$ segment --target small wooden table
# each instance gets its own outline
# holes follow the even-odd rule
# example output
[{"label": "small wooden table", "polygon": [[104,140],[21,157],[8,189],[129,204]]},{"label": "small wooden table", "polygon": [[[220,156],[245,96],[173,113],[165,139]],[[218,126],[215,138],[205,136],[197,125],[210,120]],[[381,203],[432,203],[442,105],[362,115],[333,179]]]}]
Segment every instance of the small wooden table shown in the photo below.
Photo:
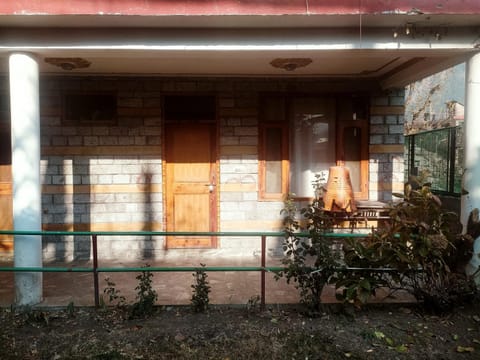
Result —
[{"label": "small wooden table", "polygon": [[[388,212],[387,204],[379,201],[356,201],[357,210],[351,213],[345,212],[330,212],[334,221],[335,226],[340,227],[354,229],[362,228],[366,229],[379,226],[390,219]],[[363,224],[364,225],[359,227],[359,224]]]}]

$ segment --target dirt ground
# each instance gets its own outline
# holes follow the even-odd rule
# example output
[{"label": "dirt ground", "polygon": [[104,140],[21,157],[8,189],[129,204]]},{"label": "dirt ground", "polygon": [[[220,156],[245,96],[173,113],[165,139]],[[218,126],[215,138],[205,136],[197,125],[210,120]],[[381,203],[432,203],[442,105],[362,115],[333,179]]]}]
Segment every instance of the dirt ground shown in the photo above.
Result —
[{"label": "dirt ground", "polygon": [[87,307],[79,308],[70,307],[54,310],[25,310],[21,312],[10,309],[0,309],[0,359],[233,359],[454,359],[480,359],[480,302],[457,308],[454,312],[441,316],[429,315],[415,306],[395,304],[370,306],[361,310],[357,310],[338,305],[326,306],[323,313],[315,318],[304,317],[298,308],[290,306],[271,306],[262,312],[255,303],[234,307],[218,306],[212,307],[205,313],[194,313],[190,307],[158,307],[153,315],[146,318],[129,319],[125,311],[115,308],[96,309]]}]

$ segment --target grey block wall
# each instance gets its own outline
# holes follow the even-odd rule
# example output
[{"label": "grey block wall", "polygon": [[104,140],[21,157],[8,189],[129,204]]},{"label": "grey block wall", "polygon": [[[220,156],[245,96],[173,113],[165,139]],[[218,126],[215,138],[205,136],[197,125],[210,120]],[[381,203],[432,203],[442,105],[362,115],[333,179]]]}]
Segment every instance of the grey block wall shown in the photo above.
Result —
[{"label": "grey block wall", "polygon": [[[316,80],[246,79],[115,78],[103,77],[94,78],[42,78],[41,93],[42,180],[44,186],[42,199],[44,228],[55,230],[164,230],[163,187],[163,147],[162,97],[166,94],[211,94],[217,97],[218,111],[219,219],[219,231],[276,231],[281,229],[283,201],[261,201],[258,196],[258,137],[259,97],[260,93],[287,92],[325,94],[329,91],[342,92],[358,89],[364,91],[360,82],[352,87],[352,82],[330,84]],[[403,153],[397,151],[403,145],[403,90],[379,94],[375,92],[371,98],[370,137],[370,199],[375,200],[389,200],[393,189],[403,182]],[[213,256],[244,257],[256,262],[259,256],[260,242],[258,238],[219,239],[219,248],[207,250],[183,250],[165,251],[163,237],[108,237],[99,240],[99,252],[102,257],[122,261],[198,256]],[[118,100],[117,108],[118,120],[114,125],[76,126],[62,121],[62,95],[66,92],[86,92],[101,91],[116,93]],[[46,260],[90,259],[92,250],[88,237],[44,238],[44,252]],[[271,239],[268,246],[270,256],[279,256],[281,240]]]}]

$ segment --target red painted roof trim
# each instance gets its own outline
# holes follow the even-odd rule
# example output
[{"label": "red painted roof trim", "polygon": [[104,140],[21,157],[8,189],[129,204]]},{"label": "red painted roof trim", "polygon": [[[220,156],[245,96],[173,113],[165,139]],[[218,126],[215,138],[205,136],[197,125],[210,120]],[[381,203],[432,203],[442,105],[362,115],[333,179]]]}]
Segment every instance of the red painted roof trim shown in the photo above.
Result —
[{"label": "red painted roof trim", "polygon": [[119,15],[260,15],[316,15],[320,14],[331,15],[372,14],[403,14],[420,12],[426,14],[480,14],[480,0],[329,0],[142,0],[18,0],[10,1],[0,1],[0,15],[7,15]]}]

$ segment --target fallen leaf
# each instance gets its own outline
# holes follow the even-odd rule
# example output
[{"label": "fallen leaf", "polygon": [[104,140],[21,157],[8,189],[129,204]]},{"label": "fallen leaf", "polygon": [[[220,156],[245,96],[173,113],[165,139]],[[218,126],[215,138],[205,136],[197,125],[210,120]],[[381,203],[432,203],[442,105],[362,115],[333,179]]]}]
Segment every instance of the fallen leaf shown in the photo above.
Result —
[{"label": "fallen leaf", "polygon": [[180,342],[184,340],[185,340],[185,336],[179,333],[177,333],[174,338],[175,340]]},{"label": "fallen leaf", "polygon": [[473,347],[469,347],[457,346],[457,352],[461,353],[470,352],[468,353],[474,352],[474,348]]}]

